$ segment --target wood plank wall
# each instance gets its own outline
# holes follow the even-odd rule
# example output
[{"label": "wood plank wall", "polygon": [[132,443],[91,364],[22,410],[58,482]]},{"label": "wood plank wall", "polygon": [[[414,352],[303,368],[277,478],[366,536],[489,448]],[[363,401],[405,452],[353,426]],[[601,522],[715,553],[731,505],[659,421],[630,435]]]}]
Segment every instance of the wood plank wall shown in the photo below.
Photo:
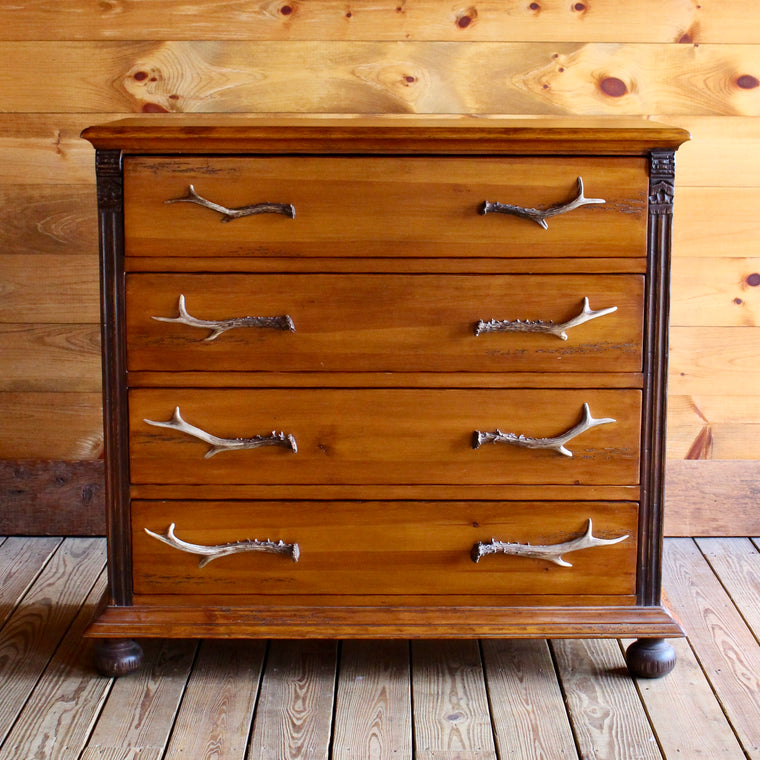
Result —
[{"label": "wood plank wall", "polygon": [[[84,126],[132,113],[250,113],[273,112],[326,113],[497,113],[543,115],[626,114],[656,119],[688,128],[695,139],[679,152],[675,231],[669,428],[668,533],[750,535],[760,531],[760,219],[760,8],[756,0],[337,0],[212,0],[190,3],[185,0],[68,0],[64,3],[20,0],[0,5],[0,435],[0,531],[7,532],[42,510],[42,531],[87,532],[99,524],[97,459],[101,426],[97,289],[97,244],[92,149],[77,136]],[[88,494],[78,505],[88,516],[70,519],[62,492]],[[66,476],[60,473],[61,462],[79,463]]]}]

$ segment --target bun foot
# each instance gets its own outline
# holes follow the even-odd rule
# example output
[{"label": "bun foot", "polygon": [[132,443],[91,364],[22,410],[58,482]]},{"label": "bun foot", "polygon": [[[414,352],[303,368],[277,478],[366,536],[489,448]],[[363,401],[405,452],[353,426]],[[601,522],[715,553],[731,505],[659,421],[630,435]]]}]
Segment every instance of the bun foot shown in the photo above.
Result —
[{"label": "bun foot", "polygon": [[141,665],[143,657],[143,651],[139,644],[130,639],[104,639],[98,643],[95,653],[95,665],[98,672],[102,675],[108,677],[117,677],[126,675],[138,669]]},{"label": "bun foot", "polygon": [[634,642],[627,648],[625,657],[628,670],[632,676],[642,678],[658,678],[666,675],[672,671],[676,662],[676,654],[672,646],[664,638],[642,638]]}]

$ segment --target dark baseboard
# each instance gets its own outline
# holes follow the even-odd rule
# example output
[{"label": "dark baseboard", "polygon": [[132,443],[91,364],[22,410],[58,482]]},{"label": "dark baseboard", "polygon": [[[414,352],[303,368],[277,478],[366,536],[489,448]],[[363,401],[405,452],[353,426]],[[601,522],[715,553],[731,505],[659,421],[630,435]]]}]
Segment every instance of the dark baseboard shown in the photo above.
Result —
[{"label": "dark baseboard", "polygon": [[0,460],[0,535],[21,535],[92,536],[105,535],[104,474],[104,462],[98,461]]},{"label": "dark baseboard", "polygon": [[[104,468],[102,461],[0,460],[0,535],[37,535],[92,536],[105,535]],[[678,460],[668,461],[666,471],[665,536],[760,536],[760,460]]]}]

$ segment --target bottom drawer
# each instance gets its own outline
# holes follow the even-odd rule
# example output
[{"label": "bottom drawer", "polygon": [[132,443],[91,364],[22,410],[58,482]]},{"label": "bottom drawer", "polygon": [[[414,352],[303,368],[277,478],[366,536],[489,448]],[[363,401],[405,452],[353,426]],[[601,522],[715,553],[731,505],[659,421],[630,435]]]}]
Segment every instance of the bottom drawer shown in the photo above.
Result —
[{"label": "bottom drawer", "polygon": [[630,502],[268,502],[136,501],[132,503],[133,577],[135,594],[244,594],[401,595],[622,595],[635,593],[638,504]]}]

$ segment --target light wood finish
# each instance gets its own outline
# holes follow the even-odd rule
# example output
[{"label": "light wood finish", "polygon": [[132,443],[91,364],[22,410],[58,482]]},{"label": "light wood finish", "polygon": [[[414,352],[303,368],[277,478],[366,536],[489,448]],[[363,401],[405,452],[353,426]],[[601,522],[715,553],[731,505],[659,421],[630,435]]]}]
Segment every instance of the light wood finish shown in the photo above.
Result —
[{"label": "light wood finish", "polygon": [[327,760],[331,738],[331,726],[334,700],[337,662],[337,644],[331,641],[305,642],[282,642],[271,643],[266,673],[263,680],[247,757],[251,760],[278,760],[283,757]]},{"label": "light wood finish", "polygon": [[257,699],[259,682],[263,665],[264,647],[259,643],[248,643],[245,647],[239,641],[229,641],[217,646],[202,645],[186,688],[165,757],[173,759],[208,756],[211,752],[216,757],[228,759],[242,757],[250,728],[252,712]]},{"label": "light wood finish", "polygon": [[735,461],[671,461],[668,465],[668,474],[666,494],[666,519],[665,534],[672,536],[742,534],[760,534],[760,517],[756,508],[760,491],[760,462],[755,460]]},{"label": "light wood finish", "polygon": [[[54,622],[69,603],[49,591],[45,569],[48,539],[23,539],[8,551],[17,557],[19,543],[28,557],[36,557],[37,580],[20,599],[16,615],[24,618],[41,596],[49,600],[50,615],[38,623],[52,643],[43,653],[34,648],[14,649],[15,671],[3,679],[4,695],[17,694],[21,708],[19,724],[31,728],[57,701],[70,707],[56,713],[56,730],[22,747],[44,747],[46,759],[127,760],[164,757],[170,742],[189,742],[185,727],[193,726],[196,747],[215,747],[222,756],[245,760],[250,725],[273,737],[281,724],[304,715],[305,703],[311,706],[307,724],[334,727],[333,735],[312,743],[316,757],[340,757],[345,725],[355,738],[367,725],[361,718],[371,712],[370,704],[390,706],[385,718],[376,720],[377,752],[368,757],[416,759],[409,737],[412,730],[427,736],[440,732],[439,726],[417,725],[424,718],[408,697],[418,660],[409,657],[409,642],[345,642],[312,648],[307,670],[293,644],[269,645],[263,664],[263,687],[279,696],[271,710],[262,710],[264,691],[258,701],[249,699],[259,680],[251,675],[247,662],[261,655],[256,642],[205,641],[200,659],[191,664],[194,646],[183,641],[146,643],[147,671],[112,683],[90,672],[90,653],[70,631]],[[728,623],[720,649],[700,635],[672,643],[678,648],[679,665],[667,679],[639,681],[632,691],[629,679],[616,676],[622,661],[611,648],[585,645],[573,648],[572,709],[568,711],[560,695],[557,675],[545,641],[482,641],[482,671],[471,641],[447,644],[445,652],[426,641],[430,657],[468,664],[468,676],[433,668],[415,674],[419,687],[450,701],[466,702],[468,722],[478,724],[478,737],[489,731],[501,756],[509,749],[515,758],[541,758],[540,750],[567,747],[561,757],[578,758],[572,743],[559,743],[573,731],[583,738],[596,731],[598,756],[603,746],[616,745],[615,760],[636,760],[650,752],[653,736],[662,760],[693,758],[737,760],[756,755],[752,738],[734,732],[731,720],[751,725],[760,723],[760,708],[750,703],[736,704],[736,694],[724,688],[736,678],[728,663],[734,655],[734,624],[745,626],[728,591],[734,571],[723,577],[721,564],[715,564],[716,577],[693,542],[687,541],[696,551],[678,551],[687,563],[679,573],[695,577],[705,568],[712,579],[712,603]],[[78,644],[71,651],[69,677],[77,675],[79,691],[72,693],[69,679],[21,677],[31,665],[44,671],[62,640]],[[214,721],[198,698],[203,683],[209,702],[220,697],[219,684],[226,684],[226,707],[216,715],[231,717],[234,708],[239,720]],[[646,714],[651,730],[633,732],[633,719],[620,716],[620,704],[633,698],[637,715]],[[676,610],[682,617],[700,613],[692,600],[698,593],[693,585],[686,596],[677,595]],[[98,570],[76,576],[76,607],[87,597]],[[732,548],[723,543],[719,546],[751,568],[757,561],[744,552],[749,542],[740,538]],[[6,724],[0,734],[4,755],[16,759]],[[755,657],[759,649],[756,638],[742,638],[745,658]],[[18,630],[7,626],[0,628],[0,647],[6,649]],[[103,540],[88,545],[102,564]],[[394,731],[396,718],[407,726],[401,739]],[[587,692],[595,699],[584,707],[577,702]],[[5,541],[0,547],[0,565],[6,566]],[[469,699],[484,689],[488,701]],[[51,674],[59,669],[60,658],[48,669]],[[302,674],[298,683],[290,679],[294,671]],[[85,701],[96,686],[98,698]],[[525,728],[518,732],[511,729],[516,722]],[[582,674],[595,674],[584,684]],[[392,648],[392,663],[384,655]],[[87,722],[92,731],[77,728]],[[699,662],[712,662],[704,671]],[[750,608],[740,601],[743,614]],[[673,586],[666,574],[666,588]]]},{"label": "light wood finish", "polygon": [[[222,484],[233,483],[276,484],[573,484],[620,485],[637,484],[641,393],[635,390],[531,390],[277,389],[256,391],[226,390],[138,389],[130,392],[131,479],[133,483]],[[205,459],[210,445],[181,432],[149,425],[143,420],[168,421],[178,405],[185,421],[222,438],[242,438],[282,431],[295,437],[299,452],[272,446],[247,451],[222,452]],[[617,420],[585,431],[567,445],[577,456],[569,457],[550,451],[503,444],[485,444],[473,450],[473,432],[501,430],[533,437],[557,437],[580,422],[584,403],[588,403],[595,417]]]},{"label": "light wood finish", "polygon": [[[515,503],[366,503],[338,502],[276,503],[132,502],[134,589],[136,594],[233,594],[237,593],[393,595],[416,594],[633,594],[636,545],[637,505],[622,503]],[[494,555],[474,564],[470,555],[473,545],[492,538],[523,544],[556,544],[584,535],[587,519],[593,519],[594,534],[602,538],[630,537],[624,542],[566,554],[572,568],[559,567],[534,558]],[[164,544],[147,534],[146,529],[161,534],[174,522],[177,537],[192,544],[217,545],[254,538],[297,543],[301,552],[297,564],[284,556],[248,553],[216,559],[200,569],[199,557]]]},{"label": "light wood finish", "polygon": [[[0,705],[0,735],[6,737],[13,726],[18,726],[18,718],[25,706],[29,693],[37,684],[65,633],[70,628],[103,568],[105,561],[105,548],[101,540],[68,538],[47,564],[41,557],[37,563],[41,570],[32,588],[3,625],[0,649],[0,660],[3,682],[13,687],[4,689],[3,699]],[[82,623],[86,624],[94,612],[94,605],[103,592],[102,584],[87,609],[81,613],[77,631],[73,634],[78,650],[82,649]],[[17,728],[18,742],[27,741],[29,726],[37,722],[44,713],[39,704],[29,715],[25,728]],[[13,544],[6,541],[2,548],[3,553],[13,551]],[[46,689],[55,689],[55,680],[46,679]]]},{"label": "light wood finish", "polygon": [[[337,371],[425,372],[436,371],[594,371],[639,372],[642,366],[643,276],[540,276],[323,275],[130,276],[127,284],[127,327],[131,336],[128,361],[130,371],[224,370]],[[551,334],[509,333],[475,335],[477,321],[530,319],[561,324],[579,315],[585,297],[593,310],[615,307],[617,311],[568,330],[566,342]],[[218,320],[247,316],[289,316],[295,326],[294,336],[281,329],[246,327],[231,330],[208,342],[209,329],[156,321],[153,317],[176,318],[179,294],[184,295],[187,313],[200,320]]]},{"label": "light wood finish", "polygon": [[486,691],[484,687],[481,658],[477,642],[424,641],[412,643],[412,687],[415,716],[415,756],[421,760],[433,760],[437,758],[476,758],[484,760],[497,760],[491,728],[486,718],[488,711]]},{"label": "light wood finish", "polygon": [[481,647],[490,700],[490,706],[497,748],[501,757],[512,757],[524,760],[555,755],[565,758],[576,758],[576,748],[564,701],[548,645],[544,642],[509,640],[490,640],[482,642]]},{"label": "light wood finish", "polygon": [[[749,43],[757,42],[750,29],[760,20],[752,0],[734,0],[727,7],[655,0],[638,3],[635,7],[620,0],[591,8],[585,4],[570,4],[549,0],[535,7],[513,0],[508,2],[486,1],[471,7],[443,7],[433,0],[408,0],[404,3],[355,0],[347,10],[345,3],[330,0],[315,8],[309,3],[272,3],[252,0],[232,7],[218,0],[206,4],[203,13],[190,13],[181,2],[143,2],[138,8],[105,6],[94,9],[81,0],[55,12],[44,4],[32,3],[2,9],[2,39],[29,40],[245,39],[320,40],[326,39],[369,40],[386,39],[474,40],[575,41],[579,39],[614,42]],[[151,18],[150,29],[146,28],[145,18]]]},{"label": "light wood finish", "polygon": [[332,757],[336,760],[354,760],[358,757],[385,759],[396,757],[409,757],[413,756],[410,647],[408,641],[346,641],[341,644],[339,675],[336,694],[334,731],[332,743]]},{"label": "light wood finish", "polygon": [[[474,42],[406,41],[319,41],[308,46],[276,41],[224,41],[209,45],[199,40],[146,42],[1,42],[0,54],[9,65],[0,78],[7,111],[35,112],[46,99],[49,111],[65,113],[85,111],[158,112],[250,112],[295,112],[380,113],[384,112],[570,114],[674,114],[757,115],[757,95],[738,78],[758,70],[755,45],[672,45],[662,44]],[[492,70],[502,86],[492,87],[491,79],[476,74]],[[34,68],[22,65],[34,59]],[[62,80],[60,71],[72,72]]]},{"label": "light wood finish", "polygon": [[623,657],[617,644],[611,641],[554,641],[551,645],[556,661],[556,665],[575,730],[580,756],[613,758],[625,755],[629,747],[637,747],[637,756],[645,760],[661,760],[661,755],[645,711],[637,695],[635,685],[616,676],[624,667]]},{"label": "light wood finish", "polygon": [[[156,158],[127,156],[124,167],[125,219],[125,252],[127,256],[319,256],[333,256],[520,257],[557,256],[560,245],[562,256],[643,256],[645,251],[646,205],[643,195],[646,183],[645,161],[627,158],[605,159],[584,157],[577,159],[491,158],[474,166],[470,158],[374,157],[216,158]],[[479,211],[486,200],[532,208],[570,202],[577,194],[577,177],[583,177],[586,197],[605,199],[605,204],[587,205],[550,220],[547,231],[533,221],[499,214],[482,215]],[[165,203],[185,196],[191,183],[200,196],[230,209],[265,202],[294,205],[295,219],[267,213],[220,224],[220,214],[192,203]],[[498,136],[490,140],[487,133],[477,140],[466,131],[458,135],[462,152],[474,141],[480,150],[499,151]],[[361,150],[362,132],[353,140],[343,139],[344,150]],[[366,131],[367,141],[380,141],[371,125]],[[210,144],[196,140],[195,144],[218,150],[209,129]],[[298,140],[283,126],[283,132],[294,145]],[[326,142],[319,130],[315,135],[319,146]],[[235,150],[250,149],[243,138]],[[131,139],[128,132],[121,137],[122,144]],[[394,145],[392,130],[386,143]],[[264,133],[276,140],[277,131]],[[91,138],[100,145],[97,131]]]},{"label": "light wood finish", "polygon": [[6,458],[75,460],[96,458],[102,451],[102,403],[100,392],[83,393],[77,392],[63,394],[55,392],[0,392],[0,415],[4,421],[3,435],[0,439],[0,457]]},{"label": "light wood finish", "polygon": [[687,539],[675,539],[668,542],[664,565],[669,596],[680,610],[683,623],[688,628],[702,668],[708,674],[721,674],[720,682],[716,687],[718,697],[743,746],[757,748],[760,744],[760,723],[754,718],[760,706],[760,692],[757,675],[760,656],[755,635],[747,626],[737,608],[726,602],[726,592],[695,544]]}]

